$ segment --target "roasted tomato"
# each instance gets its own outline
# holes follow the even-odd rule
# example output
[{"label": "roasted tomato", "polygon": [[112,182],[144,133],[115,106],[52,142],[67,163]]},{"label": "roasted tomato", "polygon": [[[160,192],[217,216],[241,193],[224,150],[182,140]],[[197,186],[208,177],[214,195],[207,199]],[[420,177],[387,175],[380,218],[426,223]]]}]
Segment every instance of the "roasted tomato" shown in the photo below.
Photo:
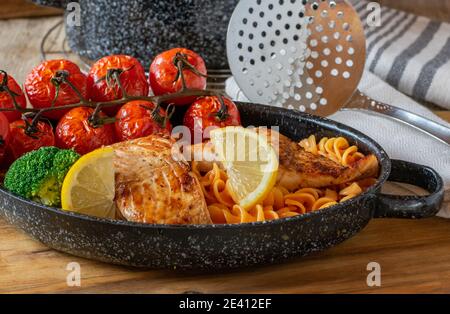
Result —
[{"label": "roasted tomato", "polygon": [[[64,149],[73,149],[81,155],[83,155],[103,146],[111,145],[115,142],[114,129],[114,124],[106,124],[99,127],[95,127],[91,125],[90,118],[94,112],[93,108],[82,107],[78,107],[69,111],[59,122],[56,129],[56,139],[57,147]],[[106,117],[105,113],[100,112],[99,117],[102,118]]]},{"label": "roasted tomato", "polygon": [[[26,99],[24,94],[21,88],[14,79],[14,78],[8,75],[4,72],[0,70],[0,108],[14,108],[14,104],[13,99],[7,91],[6,91],[4,86],[7,86],[12,93],[15,94],[14,98],[16,102],[20,107],[25,108],[26,106]],[[20,118],[21,114],[17,111],[3,112],[4,116],[5,115],[9,122],[12,122]]]},{"label": "roasted tomato", "polygon": [[9,122],[7,118],[4,114],[0,112],[0,169],[2,168],[2,164],[5,156],[6,154],[6,149],[8,145],[9,141],[9,136],[10,132],[9,127]]},{"label": "roasted tomato", "polygon": [[[43,147],[55,145],[55,138],[52,127],[50,124],[43,121],[39,121],[33,130],[27,130],[27,123],[21,119],[15,121],[10,124],[10,137],[7,150],[13,160],[17,159],[29,152]],[[31,123],[31,119],[28,119],[28,123]]]},{"label": "roasted tomato", "polygon": [[172,127],[168,117],[164,109],[161,108],[157,111],[155,111],[155,106],[152,102],[144,101],[132,101],[122,106],[116,116],[115,128],[117,140],[124,141],[143,137],[158,133],[165,133],[170,134]]},{"label": "roasted tomato", "polygon": [[[53,105],[57,107],[65,105],[74,104],[80,102],[80,97],[68,84],[64,82],[64,78],[77,89],[83,98],[87,98],[87,78],[76,64],[67,60],[50,60],[42,63],[33,69],[26,79],[25,84],[25,90],[28,96],[30,102],[34,108],[47,108]],[[55,110],[44,114],[45,117],[56,120],[62,117],[68,110]]]},{"label": "roasted tomato", "polygon": [[[182,89],[182,82],[176,63],[176,58],[183,63],[183,74],[187,88],[205,90],[207,83],[206,76],[207,72],[204,60],[197,54],[190,50],[182,48],[175,48],[162,53],[155,58],[150,67],[149,81],[151,89],[156,96],[161,95],[170,94],[178,92]],[[176,99],[173,103],[179,105],[191,103],[196,99],[194,98],[187,97],[189,98]]]},{"label": "roasted tomato", "polygon": [[203,97],[196,100],[189,108],[185,114],[184,119],[184,125],[190,129],[192,140],[193,138],[193,143],[197,143],[209,138],[209,133],[213,127],[217,127],[222,128],[228,126],[240,126],[241,124],[240,114],[234,102],[224,97],[224,104],[226,108],[222,108],[222,104],[218,97]]},{"label": "roasted tomato", "polygon": [[[121,85],[129,96],[147,96],[149,91],[148,83],[146,78],[144,69],[137,59],[130,56],[122,55],[111,55],[103,58],[97,61],[92,67],[88,76],[88,93],[91,100],[99,102],[112,101],[123,97],[122,92],[114,76],[118,75]],[[116,114],[120,106],[103,109],[106,113],[112,116]]]}]

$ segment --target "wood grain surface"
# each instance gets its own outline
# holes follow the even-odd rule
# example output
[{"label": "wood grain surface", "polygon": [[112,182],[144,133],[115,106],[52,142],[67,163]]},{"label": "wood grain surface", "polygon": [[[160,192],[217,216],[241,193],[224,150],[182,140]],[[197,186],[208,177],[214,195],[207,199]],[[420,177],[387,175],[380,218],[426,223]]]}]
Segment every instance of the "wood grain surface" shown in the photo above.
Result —
[{"label": "wood grain surface", "polygon": [[[284,264],[250,269],[228,273],[198,274],[136,269],[104,264],[68,255],[49,249],[13,226],[0,219],[0,293],[42,293],[57,292],[72,293],[83,292],[106,293],[178,293],[188,291],[226,293],[361,293],[450,293],[450,220],[434,218],[420,221],[375,219],[358,235],[346,242],[325,252]],[[41,39],[46,30],[57,22],[57,18],[23,19],[0,21],[0,37],[7,40],[0,40],[0,66],[22,82],[31,68],[40,62],[39,47]],[[366,283],[368,273],[366,269],[368,262],[379,262],[382,269],[382,285],[378,288],[369,288]],[[69,273],[66,268],[69,262],[78,262],[81,266],[81,287],[67,287],[66,277]],[[51,41],[48,49],[60,50],[62,33]],[[442,111],[440,115],[450,121],[450,112]]]},{"label": "wood grain surface", "polygon": [[[445,21],[450,21],[450,0],[377,0],[381,3],[396,8],[412,12],[416,14],[422,15]],[[38,6],[32,3],[28,0],[2,0],[0,3],[0,19],[8,18],[30,17],[41,16],[60,15],[62,10],[46,7]]]},{"label": "wood grain surface", "polygon": [[443,21],[450,21],[450,0],[379,0],[378,2],[391,7],[411,12],[415,14],[420,15],[431,17],[431,18]]},{"label": "wood grain surface", "polygon": [[[228,273],[199,274],[152,270],[135,269],[99,263],[53,251],[38,242],[31,240],[26,234],[0,220],[0,293],[35,293],[58,292],[75,293],[79,292],[106,293],[180,293],[191,291],[206,293],[397,293],[450,293],[450,221],[436,218],[418,221],[406,220],[374,220],[360,234],[338,246],[313,256],[278,265],[259,267]],[[368,272],[366,268],[369,262],[378,262],[381,266],[381,287],[369,288],[366,283]],[[68,287],[65,280],[69,273],[65,268],[69,262],[78,262],[81,267],[81,287]]]},{"label": "wood grain surface", "polygon": [[[20,84],[24,82],[26,75],[37,65],[41,62],[40,47],[41,42],[44,35],[51,27],[62,19],[58,17],[50,18],[14,19],[0,21],[0,37],[5,40],[0,40],[0,67],[14,77]],[[61,42],[64,37],[64,32],[60,31],[60,36],[56,36],[50,40],[46,50],[61,50],[62,45]]]},{"label": "wood grain surface", "polygon": [[25,17],[37,17],[44,16],[61,15],[63,10],[48,7],[38,6],[30,1],[24,0],[0,0],[0,19],[7,19]]}]

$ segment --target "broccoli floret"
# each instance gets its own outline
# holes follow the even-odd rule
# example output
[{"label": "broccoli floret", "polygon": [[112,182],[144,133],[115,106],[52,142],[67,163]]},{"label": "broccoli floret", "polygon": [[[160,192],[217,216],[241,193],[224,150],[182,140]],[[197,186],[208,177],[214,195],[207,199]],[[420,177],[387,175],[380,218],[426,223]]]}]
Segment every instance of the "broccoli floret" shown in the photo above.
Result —
[{"label": "broccoli floret", "polygon": [[62,183],[71,166],[77,161],[80,155],[71,150],[62,150],[55,147],[44,147],[23,156],[14,162],[9,169],[5,177],[4,186],[13,193],[21,196],[49,206],[60,206],[61,202],[60,196]]}]

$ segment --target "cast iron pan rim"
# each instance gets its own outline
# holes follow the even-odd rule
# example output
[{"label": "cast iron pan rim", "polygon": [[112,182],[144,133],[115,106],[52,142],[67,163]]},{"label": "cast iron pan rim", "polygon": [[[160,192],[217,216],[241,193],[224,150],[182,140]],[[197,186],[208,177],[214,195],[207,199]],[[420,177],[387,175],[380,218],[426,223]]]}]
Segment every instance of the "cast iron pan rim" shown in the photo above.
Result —
[{"label": "cast iron pan rim", "polygon": [[[283,111],[292,118],[297,119],[303,119],[315,124],[318,124],[326,129],[333,129],[345,133],[354,140],[357,139],[363,139],[377,150],[371,152],[380,155],[381,159],[379,161],[381,168],[377,183],[362,194],[348,201],[324,209],[293,217],[284,218],[265,222],[259,222],[239,224],[189,225],[148,224],[124,221],[114,219],[100,218],[66,211],[56,208],[43,205],[13,194],[0,185],[0,192],[19,201],[38,208],[60,215],[90,222],[130,227],[136,227],[148,229],[188,229],[196,230],[235,229],[251,227],[258,227],[281,224],[291,222],[299,222],[314,216],[323,214],[334,211],[339,211],[347,207],[358,203],[363,199],[374,196],[374,195],[388,179],[391,169],[391,163],[387,154],[377,142],[360,132],[346,125],[324,118],[283,108],[279,108],[263,105],[257,105],[265,107],[268,111],[281,112]],[[250,104],[244,103],[238,103],[239,106],[245,106]]]},{"label": "cast iron pan rim", "polygon": [[361,199],[369,197],[374,194],[373,189],[376,189],[380,185],[381,181],[379,181],[374,187],[362,194],[348,201],[320,210],[293,217],[283,218],[265,222],[259,222],[236,224],[223,224],[201,225],[180,225],[158,224],[149,224],[133,222],[107,218],[100,218],[63,210],[53,207],[43,205],[13,194],[1,187],[0,188],[0,193],[3,193],[10,197],[39,209],[54,213],[54,214],[91,222],[130,227],[146,228],[151,229],[155,228],[160,229],[196,229],[229,229],[244,228],[251,226],[256,227],[260,226],[274,225],[282,223],[306,220],[311,217],[334,211],[338,211],[359,202]]}]

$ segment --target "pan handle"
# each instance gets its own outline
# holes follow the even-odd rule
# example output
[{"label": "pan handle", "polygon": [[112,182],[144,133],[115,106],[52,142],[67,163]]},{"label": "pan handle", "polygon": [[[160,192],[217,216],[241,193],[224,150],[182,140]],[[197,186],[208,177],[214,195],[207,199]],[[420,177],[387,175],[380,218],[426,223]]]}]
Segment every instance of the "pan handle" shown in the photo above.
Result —
[{"label": "pan handle", "polygon": [[375,218],[409,218],[414,219],[431,217],[437,214],[443,201],[444,193],[443,181],[439,174],[432,168],[400,160],[392,160],[392,169],[389,181],[412,184],[423,188],[431,193],[427,196],[404,196],[381,194],[376,194],[376,207],[374,215]]}]

